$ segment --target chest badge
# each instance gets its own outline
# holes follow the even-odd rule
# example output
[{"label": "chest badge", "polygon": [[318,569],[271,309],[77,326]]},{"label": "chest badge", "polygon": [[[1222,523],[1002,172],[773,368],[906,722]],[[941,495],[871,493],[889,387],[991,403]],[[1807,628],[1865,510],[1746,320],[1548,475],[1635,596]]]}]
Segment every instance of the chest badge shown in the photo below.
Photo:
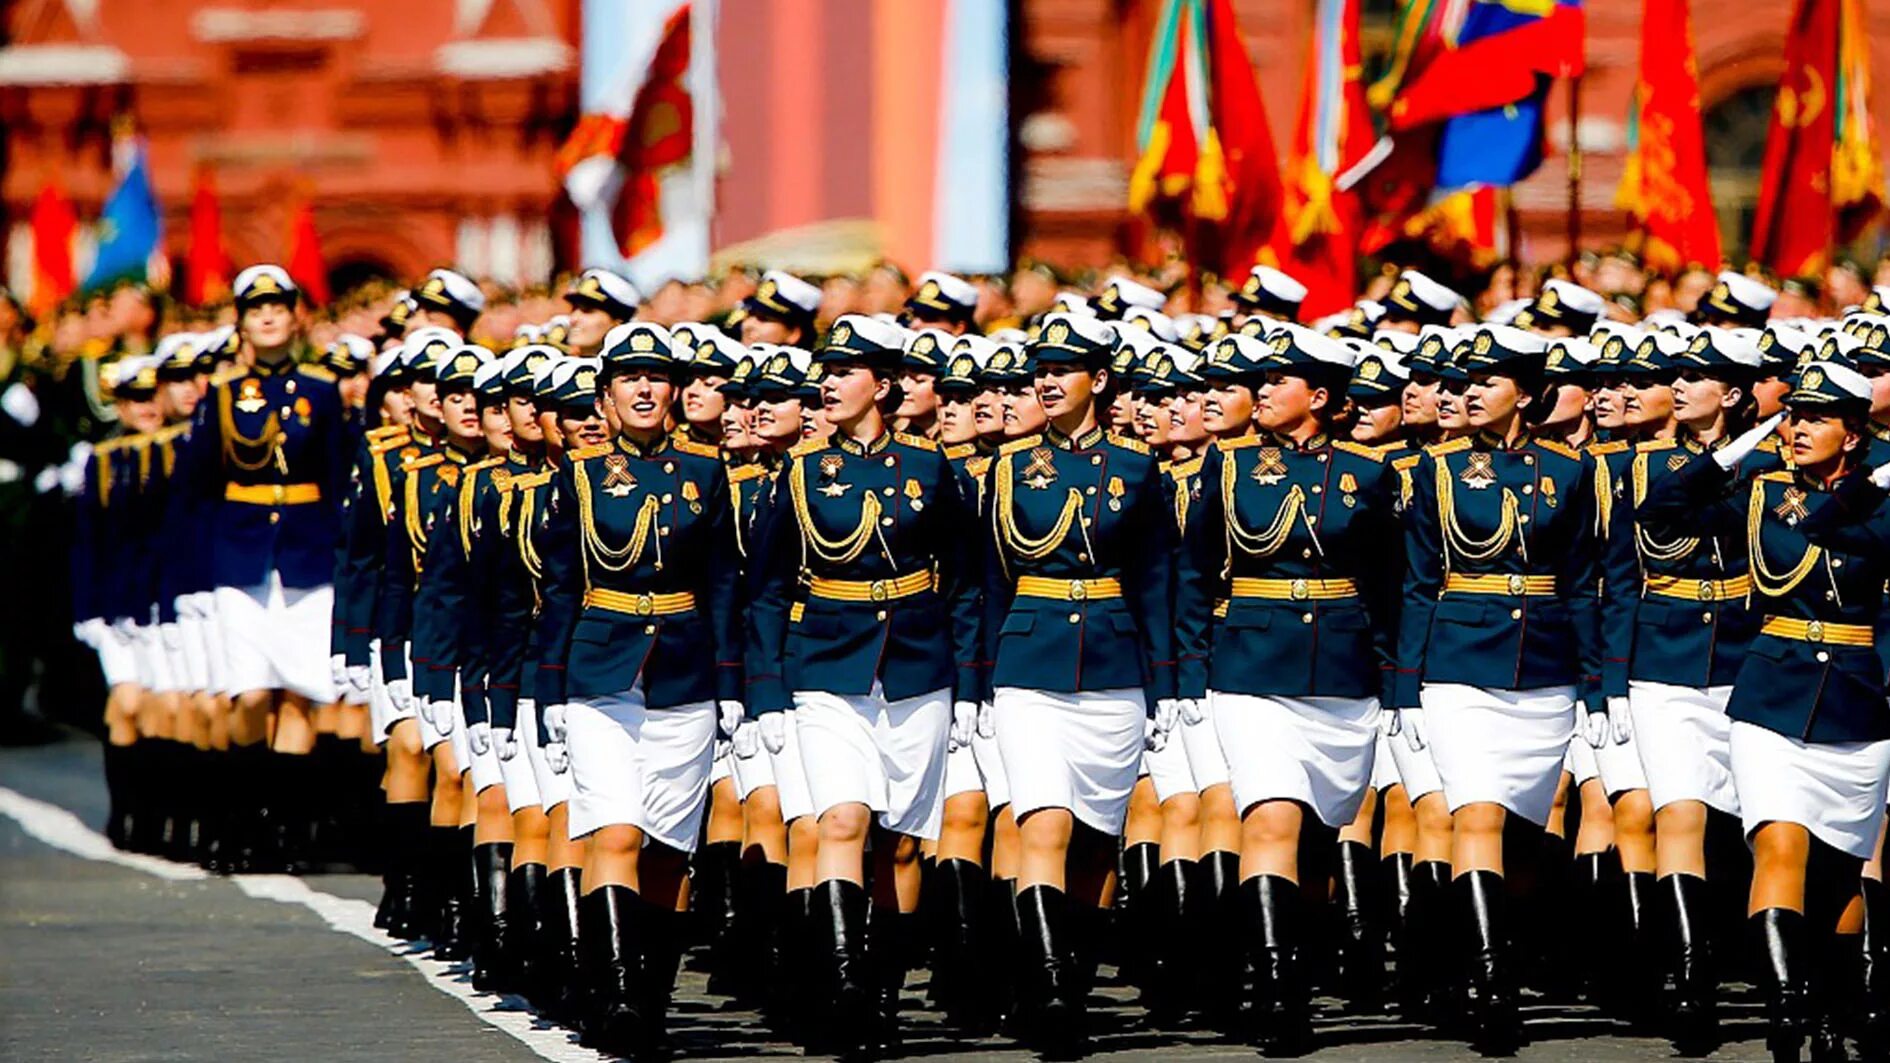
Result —
[{"label": "chest badge", "polygon": [[1794,525],[1808,515],[1808,509],[1805,503],[1807,496],[1804,491],[1794,486],[1788,486],[1783,491],[1780,503],[1772,511],[1789,525]]},{"label": "chest badge", "polygon": [[844,467],[844,458],[835,452],[821,456],[819,463],[819,472],[824,482],[818,489],[819,493],[830,498],[840,498],[852,485],[838,482],[837,478]]},{"label": "chest badge", "polygon": [[903,492],[908,499],[912,509],[916,512],[922,511],[924,507],[922,485],[914,478],[907,478],[904,484]]},{"label": "chest badge", "polygon": [[1667,467],[1669,471],[1676,471],[1687,465],[1690,459],[1689,455],[1682,453],[1676,453],[1669,456],[1667,460]]},{"label": "chest badge", "polygon": [[234,404],[239,411],[248,414],[253,414],[262,410],[267,404],[260,381],[250,376],[240,382],[238,396]]},{"label": "chest badge", "polygon": [[1280,483],[1286,476],[1288,471],[1283,459],[1282,451],[1276,447],[1264,447],[1259,450],[1255,466],[1251,475],[1256,482],[1268,486]]},{"label": "chest badge", "polygon": [[700,499],[700,491],[698,486],[694,481],[684,480],[681,486],[681,496],[693,514],[700,514],[702,510]]},{"label": "chest badge", "polygon": [[1465,468],[1459,475],[1459,479],[1471,490],[1484,490],[1496,483],[1497,477],[1491,457],[1488,453],[1473,451],[1468,454],[1468,460]]},{"label": "chest badge", "polygon": [[614,498],[623,498],[636,489],[637,481],[630,471],[628,457],[621,454],[605,455],[604,466],[606,474],[601,488]]},{"label": "chest badge", "polygon": [[1121,477],[1112,475],[1107,484],[1108,506],[1112,512],[1119,512],[1122,506],[1122,498],[1126,493],[1126,487]]},{"label": "chest badge", "polygon": [[1045,490],[1058,478],[1052,451],[1046,447],[1039,447],[1032,451],[1024,472],[1023,482],[1034,490]]}]

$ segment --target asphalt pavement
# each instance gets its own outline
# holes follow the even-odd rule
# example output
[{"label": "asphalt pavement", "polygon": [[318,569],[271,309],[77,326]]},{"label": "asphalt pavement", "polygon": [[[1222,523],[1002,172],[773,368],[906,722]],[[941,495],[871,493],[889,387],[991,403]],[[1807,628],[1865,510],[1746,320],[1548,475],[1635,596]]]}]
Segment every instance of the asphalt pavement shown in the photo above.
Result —
[{"label": "asphalt pavement", "polygon": [[[194,869],[116,853],[98,836],[106,807],[97,745],[77,734],[65,743],[0,751],[0,1060],[85,1060],[106,1063],[158,1060],[452,1061],[459,1063],[599,1060],[515,999],[471,991],[463,965],[442,965],[380,935],[368,925],[379,881],[360,875],[206,877]],[[1548,1063],[1607,1063],[1674,1058],[1665,1041],[1634,1036],[1592,1009],[1525,1002],[1527,1045],[1517,1058]],[[705,993],[702,974],[683,972],[672,1025],[682,1060],[798,1057],[799,1049],[775,1039],[754,1014]],[[1146,1030],[1132,991],[1111,983],[1106,972],[1096,1000],[1094,1059],[1253,1059],[1253,1049],[1204,1031]],[[1320,1002],[1317,1061],[1453,1061],[1479,1058],[1460,1043],[1436,1039],[1389,1016],[1344,1016],[1333,1001]],[[966,1040],[924,1008],[922,971],[907,984],[905,1053],[910,1059],[1027,1060],[1032,1057],[1000,1039]],[[1757,1005],[1742,993],[1729,1008],[1728,1042],[1711,1060],[1766,1061]]]}]

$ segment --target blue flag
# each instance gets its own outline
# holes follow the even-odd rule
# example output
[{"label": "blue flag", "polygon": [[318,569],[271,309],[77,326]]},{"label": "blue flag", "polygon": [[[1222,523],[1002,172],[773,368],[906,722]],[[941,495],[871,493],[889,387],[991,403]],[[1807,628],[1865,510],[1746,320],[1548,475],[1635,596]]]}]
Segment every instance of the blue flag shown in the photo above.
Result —
[{"label": "blue flag", "polygon": [[146,281],[150,259],[159,246],[161,227],[160,209],[148,174],[145,145],[142,138],[127,133],[120,138],[113,151],[118,160],[119,181],[105,204],[100,221],[96,259],[83,287],[92,289],[124,280]]}]

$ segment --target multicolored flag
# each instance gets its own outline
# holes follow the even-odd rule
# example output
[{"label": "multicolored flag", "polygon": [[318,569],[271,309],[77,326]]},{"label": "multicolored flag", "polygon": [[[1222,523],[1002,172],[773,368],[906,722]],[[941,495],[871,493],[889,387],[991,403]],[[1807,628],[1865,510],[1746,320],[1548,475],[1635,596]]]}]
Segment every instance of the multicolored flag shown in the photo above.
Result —
[{"label": "multicolored flag", "polygon": [[1627,159],[1616,202],[1633,217],[1643,260],[1654,269],[1671,273],[1692,262],[1716,269],[1722,252],[1708,181],[1696,63],[1688,0],[1644,0],[1639,74],[1630,115]]},{"label": "multicolored flag", "polygon": [[1281,200],[1280,180],[1258,83],[1241,40],[1230,0],[1165,0],[1151,45],[1137,135],[1140,158],[1130,180],[1129,203],[1131,213],[1145,213],[1159,200],[1173,200],[1189,218],[1211,225],[1219,252],[1206,256],[1228,275],[1244,273],[1255,261],[1274,230]]},{"label": "multicolored flag", "polygon": [[1869,90],[1869,45],[1862,0],[1797,0],[1765,153],[1751,247],[1754,258],[1788,276],[1821,270],[1834,247],[1848,242],[1883,206],[1884,175],[1881,156],[1866,104]]},{"label": "multicolored flag", "polygon": [[75,280],[72,243],[77,226],[76,211],[61,187],[49,180],[36,199],[31,215],[34,260],[30,306],[37,317],[47,315],[74,290]]},{"label": "multicolored flag", "polygon": [[227,295],[232,277],[229,260],[222,243],[220,206],[212,174],[208,167],[200,167],[196,174],[190,218],[191,241],[186,262],[185,301],[194,306],[217,300]]},{"label": "multicolored flag", "polygon": [[123,280],[142,281],[159,278],[168,270],[161,248],[161,214],[147,169],[146,144],[129,121],[122,119],[115,123],[113,149],[114,172],[118,179],[103,208],[99,226],[99,240],[93,267],[83,286],[91,290]]},{"label": "multicolored flag", "polygon": [[1351,189],[1351,176],[1373,166],[1390,145],[1377,139],[1361,73],[1358,0],[1318,0],[1305,70],[1304,91],[1285,178],[1284,205],[1272,250],[1281,267],[1309,287],[1301,312],[1311,318],[1343,309],[1352,302],[1357,288],[1356,255],[1361,218],[1359,199]]}]

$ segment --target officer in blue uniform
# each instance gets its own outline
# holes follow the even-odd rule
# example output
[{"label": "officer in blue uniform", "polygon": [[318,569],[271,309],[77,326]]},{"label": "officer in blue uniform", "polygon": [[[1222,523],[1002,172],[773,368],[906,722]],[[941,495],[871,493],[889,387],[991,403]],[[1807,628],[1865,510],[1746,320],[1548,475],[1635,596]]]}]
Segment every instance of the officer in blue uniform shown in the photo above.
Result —
[{"label": "officer in blue uniform", "polygon": [[1060,312],[1048,316],[1030,350],[1037,398],[1049,420],[1045,430],[1004,444],[988,472],[986,494],[993,538],[986,578],[986,637],[995,727],[1024,841],[1018,900],[1024,946],[1019,1005],[1025,1035],[1040,1047],[1059,1051],[1081,1041],[1095,930],[1115,849],[1108,839],[1120,830],[1145,741],[1164,744],[1177,719],[1172,615],[1174,519],[1156,459],[1141,443],[1105,433],[1099,424],[1116,337],[1111,325]]},{"label": "officer in blue uniform", "polygon": [[599,396],[616,410],[620,434],[612,442],[570,450],[547,501],[547,525],[535,536],[544,574],[535,696],[547,705],[547,736],[568,746],[575,789],[569,827],[572,837],[591,836],[585,871],[581,931],[587,946],[592,1005],[586,1033],[600,1046],[639,1053],[661,1050],[682,943],[680,910],[686,906],[686,857],[695,847],[704,812],[718,721],[727,730],[742,716],[742,643],[738,605],[740,572],[726,474],[716,449],[672,438],[667,425],[679,374],[667,329],[640,321],[613,329],[605,345]]},{"label": "officer in blue uniform", "polygon": [[[775,488],[774,514],[757,543],[751,620],[759,650],[748,702],[771,754],[785,749],[785,709],[795,707],[802,756],[820,825],[820,856],[814,906],[827,931],[821,965],[835,1038],[849,1051],[865,1043],[888,1048],[896,1039],[898,997],[917,936],[918,840],[938,837],[949,733],[968,742],[979,700],[981,550],[965,529],[975,526],[952,469],[935,442],[890,430],[905,339],[902,329],[857,314],[836,321],[818,352],[823,403],[835,433],[791,449]],[[864,860],[868,833],[878,838],[873,847],[879,896],[869,919]]]},{"label": "officer in blue uniform", "polygon": [[[331,373],[293,361],[302,336],[296,310],[300,294],[284,269],[263,264],[243,270],[233,283],[240,332],[254,359],[248,367],[219,381],[206,396],[189,451],[186,483],[212,512],[205,551],[212,558],[215,604],[234,707],[231,729],[232,754],[243,766],[243,783],[233,796],[246,816],[249,866],[293,866],[302,856],[292,845],[319,785],[309,769],[314,733],[309,709],[336,700],[327,654],[332,617],[334,553],[349,473],[345,416]],[[268,853],[255,851],[265,827],[290,850]]]},{"label": "officer in blue uniform", "polygon": [[[1251,1019],[1267,1053],[1303,1051],[1311,1035],[1301,944],[1306,907],[1301,897],[1300,839],[1308,810],[1332,831],[1352,821],[1371,781],[1383,670],[1390,663],[1398,579],[1397,556],[1383,545],[1395,534],[1393,475],[1376,449],[1331,437],[1356,355],[1345,343],[1287,324],[1272,333],[1255,409],[1260,434],[1218,444],[1207,454],[1200,473],[1201,501],[1188,520],[1176,612],[1184,699],[1213,698],[1212,718],[1231,769],[1236,804],[1243,812],[1242,932],[1256,967]],[[1364,958],[1342,944],[1341,972]],[[1226,617],[1215,619],[1216,602],[1228,601]],[[1307,868],[1314,880],[1324,879],[1324,869]]]},{"label": "officer in blue uniform", "polygon": [[1423,706],[1425,733],[1452,813],[1454,886],[1469,929],[1468,1000],[1473,1039],[1487,1051],[1511,1051],[1519,1038],[1502,875],[1504,820],[1512,814],[1539,825],[1547,821],[1574,726],[1578,698],[1599,712],[1601,655],[1596,598],[1599,586],[1591,460],[1564,445],[1532,437],[1527,412],[1543,404],[1546,342],[1539,337],[1500,325],[1475,330],[1457,379],[1445,383],[1457,392],[1473,434],[1428,447],[1411,475],[1414,491],[1405,516],[1407,573],[1401,610],[1395,707]]},{"label": "officer in blue uniform", "polygon": [[[1858,945],[1836,933],[1840,915],[1857,895],[1860,863],[1874,853],[1890,776],[1890,716],[1885,715],[1884,667],[1875,642],[1884,618],[1890,519],[1884,491],[1890,472],[1869,470],[1868,381],[1845,364],[1815,360],[1802,368],[1788,400],[1791,467],[1741,476],[1737,471],[1778,424],[1770,418],[1712,454],[1654,485],[1640,510],[1641,522],[1662,537],[1744,533],[1757,631],[1733,682],[1729,703],[1731,770],[1754,859],[1748,922],[1767,998],[1768,1044],[1776,1058],[1796,1058],[1808,1036],[1816,1059],[1845,1058],[1844,1037],[1850,1025]],[[1866,1051],[1881,1052],[1881,1030],[1866,1030]]]}]

